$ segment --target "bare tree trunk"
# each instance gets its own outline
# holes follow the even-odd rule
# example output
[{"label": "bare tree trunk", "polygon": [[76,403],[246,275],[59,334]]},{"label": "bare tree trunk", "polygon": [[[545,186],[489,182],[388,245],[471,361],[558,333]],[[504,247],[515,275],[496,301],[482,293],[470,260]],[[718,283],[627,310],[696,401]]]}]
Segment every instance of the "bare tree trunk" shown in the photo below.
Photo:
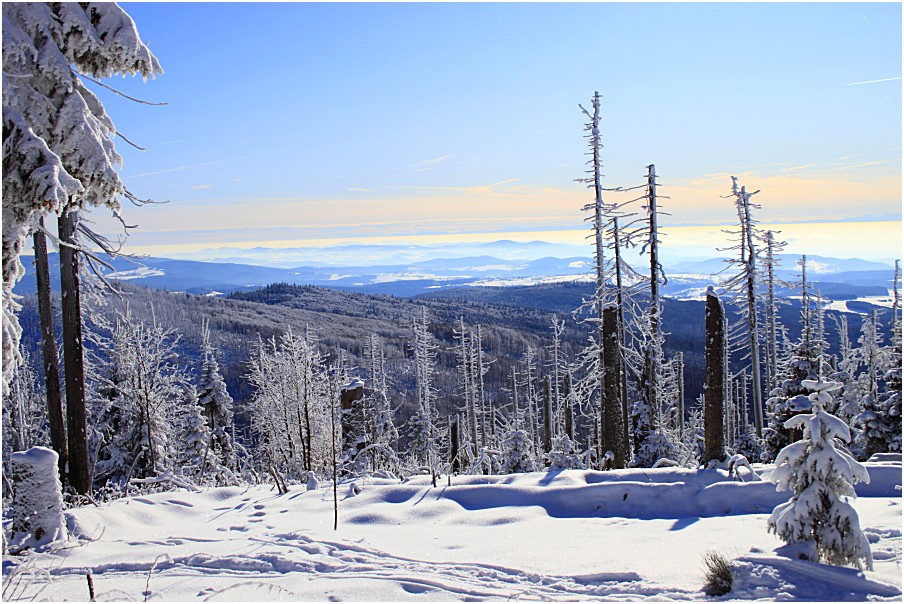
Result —
[{"label": "bare tree trunk", "polygon": [[484,368],[482,349],[482,329],[480,324],[477,324],[476,341],[472,338],[472,343],[476,349],[476,373],[475,377],[476,383],[476,394],[479,405],[479,409],[481,422],[481,443],[484,447],[488,446],[487,435],[487,417],[485,401],[484,384],[483,378]]},{"label": "bare tree trunk", "polygon": [[[68,456],[65,421],[63,412],[54,324],[50,288],[50,279],[46,238],[42,230],[36,230],[33,236],[34,244],[38,302],[42,339],[42,348],[51,442],[53,449],[57,452],[61,483],[66,484],[67,480],[66,469]],[[42,217],[38,223],[42,229],[45,223]]]},{"label": "bare tree trunk", "polygon": [[762,436],[763,424],[763,414],[762,385],[757,324],[755,280],[755,260],[756,256],[753,244],[753,226],[750,214],[750,207],[749,196],[746,192],[746,187],[741,187],[741,194],[743,202],[748,254],[747,261],[747,287],[749,346],[750,350],[753,402],[755,427],[758,438]]},{"label": "bare tree trunk", "polygon": [[[650,277],[651,297],[649,315],[652,342],[651,347],[648,351],[647,375],[648,402],[655,417],[661,418],[662,409],[658,394],[659,388],[658,380],[662,370],[658,365],[660,361],[659,355],[655,352],[661,352],[660,300],[659,277],[661,269],[658,257],[658,216],[655,165],[648,165],[647,199],[650,229],[649,247],[650,255]],[[661,429],[661,421],[656,421],[656,427]]]},{"label": "bare tree trunk", "polygon": [[562,395],[565,407],[564,424],[564,431],[573,442],[575,438],[573,409],[571,392],[572,388],[572,377],[570,369],[565,375],[562,391]]},{"label": "bare tree trunk", "polygon": [[723,426],[724,416],[723,406],[725,377],[724,352],[725,345],[724,322],[724,311],[720,301],[711,288],[707,291],[705,324],[706,334],[705,361],[706,369],[706,378],[704,392],[704,430],[705,446],[704,463],[713,460],[723,460],[725,455]]},{"label": "bare tree trunk", "polygon": [[618,373],[617,357],[618,353],[618,331],[617,308],[609,306],[604,311],[603,327],[604,335],[602,343],[605,366],[603,381],[603,400],[601,418],[602,452],[610,451],[614,454],[611,468],[624,468],[626,449],[622,440],[622,428],[621,407],[618,403],[620,377]]},{"label": "bare tree trunk", "polygon": [[625,330],[623,290],[618,219],[618,217],[613,217],[613,235],[615,262],[616,290],[616,305],[618,312],[618,339],[617,364],[620,377],[619,386],[619,398],[622,416],[623,440],[626,452],[629,441],[629,423],[628,400],[627,373],[624,360]]},{"label": "bare tree trunk", "polygon": [[456,418],[450,420],[450,447],[451,471],[456,474],[460,472],[460,460],[458,459],[459,449],[459,420],[457,416]]},{"label": "bare tree trunk", "polygon": [[547,454],[552,450],[552,437],[553,425],[552,418],[552,407],[550,382],[548,377],[544,377],[543,385],[544,407],[544,449]]},{"label": "bare tree trunk", "polygon": [[[87,420],[84,381],[84,368],[78,262],[78,251],[65,245],[60,245],[61,300],[63,331],[63,343],[67,410],[69,482],[78,494],[90,493],[89,454],[87,440]],[[77,212],[70,212],[58,218],[58,235],[61,243],[75,245],[75,232],[77,225]]]}]

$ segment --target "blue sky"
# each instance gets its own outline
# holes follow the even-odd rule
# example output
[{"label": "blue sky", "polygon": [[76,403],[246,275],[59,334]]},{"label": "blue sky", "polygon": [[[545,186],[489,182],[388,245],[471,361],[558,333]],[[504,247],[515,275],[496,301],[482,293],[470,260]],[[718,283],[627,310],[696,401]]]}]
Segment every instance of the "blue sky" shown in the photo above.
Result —
[{"label": "blue sky", "polygon": [[[607,186],[640,184],[647,163],[656,163],[672,225],[714,225],[732,221],[728,175],[736,174],[759,195],[763,223],[853,220],[850,256],[894,257],[900,249],[900,223],[878,242],[866,222],[901,222],[901,7],[900,3],[581,4],[357,4],[123,3],[167,73],[153,81],[115,79],[110,83],[144,99],[169,102],[164,108],[138,105],[107,94],[100,94],[120,131],[148,149],[138,153],[120,142],[124,180],[135,193],[171,203],[128,210],[129,219],[142,227],[130,239],[133,249],[163,255],[221,246],[302,246],[309,242],[443,240],[493,237],[542,239],[542,232],[582,230],[580,207],[591,199],[576,179],[583,175],[586,148],[578,103],[587,104],[595,89],[603,95],[604,162]],[[687,251],[716,256],[711,244],[688,235]],[[804,227],[791,227],[792,240],[805,241]]]}]

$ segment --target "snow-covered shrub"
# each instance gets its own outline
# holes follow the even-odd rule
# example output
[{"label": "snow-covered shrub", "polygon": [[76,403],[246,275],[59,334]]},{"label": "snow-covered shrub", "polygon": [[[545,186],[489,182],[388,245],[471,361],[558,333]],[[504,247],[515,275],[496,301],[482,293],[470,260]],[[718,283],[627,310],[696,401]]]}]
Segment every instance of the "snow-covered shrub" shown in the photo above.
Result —
[{"label": "snow-covered shrub", "polygon": [[62,512],[62,490],[57,466],[58,462],[58,454],[51,449],[43,447],[33,447],[26,451],[14,452],[10,457],[14,485],[12,532],[11,544],[17,549],[40,548],[61,540],[65,540],[67,536],[66,525]]},{"label": "snow-covered shrub", "polygon": [[872,568],[872,557],[867,540],[860,528],[858,514],[846,499],[855,497],[854,483],[870,481],[866,468],[841,448],[836,447],[836,440],[850,441],[849,429],[840,419],[824,411],[824,405],[832,399],[829,391],[839,388],[840,383],[820,381],[804,380],[803,386],[813,391],[809,397],[812,407],[812,413],[797,415],[786,421],[786,428],[803,428],[803,439],[785,447],[778,454],[772,479],[779,491],[791,490],[792,496],[788,502],[776,506],[768,521],[769,530],[775,533],[790,545],[799,544],[811,547],[813,557],[831,564]]},{"label": "snow-covered shrub", "polygon": [[734,445],[730,450],[735,454],[742,455],[749,460],[760,461],[769,456],[765,450],[765,443],[755,435],[753,427],[749,425],[736,435]]},{"label": "snow-covered shrub", "polygon": [[553,439],[552,446],[552,450],[545,455],[549,470],[554,471],[568,469],[577,469],[585,467],[581,454],[573,452],[571,439],[566,435],[562,435],[561,437]]},{"label": "snow-covered shrub", "polygon": [[[644,467],[651,468],[659,461],[665,459],[673,461],[677,460],[679,456],[679,452],[675,444],[667,433],[662,430],[656,430],[648,433],[646,437],[640,446],[636,455],[630,465],[633,467]],[[674,465],[678,465],[676,461]]]},{"label": "snow-covered shrub", "polygon": [[520,430],[510,430],[502,435],[501,446],[502,451],[501,458],[501,472],[506,473],[531,472],[536,470],[536,466],[532,454],[532,444],[526,431]]},{"label": "snow-covered shrub", "polygon": [[706,595],[713,596],[721,596],[731,592],[733,585],[732,565],[730,559],[725,556],[714,551],[710,550],[703,554],[705,583],[702,589]]}]

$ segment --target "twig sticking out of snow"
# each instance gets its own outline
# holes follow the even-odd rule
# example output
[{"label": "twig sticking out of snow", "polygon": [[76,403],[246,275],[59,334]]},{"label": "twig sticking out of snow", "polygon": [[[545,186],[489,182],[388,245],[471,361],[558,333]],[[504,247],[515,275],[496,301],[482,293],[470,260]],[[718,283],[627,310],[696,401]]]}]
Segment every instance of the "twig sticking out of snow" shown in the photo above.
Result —
[{"label": "twig sticking out of snow", "polygon": [[730,478],[734,474],[738,481],[745,482],[742,477],[739,471],[740,467],[745,467],[750,471],[751,475],[750,481],[759,481],[761,479],[752,468],[747,458],[741,454],[735,454],[728,460],[727,469]]},{"label": "twig sticking out of snow", "polygon": [[169,482],[178,487],[184,488],[194,492],[200,492],[199,488],[188,480],[175,476],[168,470],[156,477],[139,479],[135,478],[129,480],[130,484],[155,484]]}]

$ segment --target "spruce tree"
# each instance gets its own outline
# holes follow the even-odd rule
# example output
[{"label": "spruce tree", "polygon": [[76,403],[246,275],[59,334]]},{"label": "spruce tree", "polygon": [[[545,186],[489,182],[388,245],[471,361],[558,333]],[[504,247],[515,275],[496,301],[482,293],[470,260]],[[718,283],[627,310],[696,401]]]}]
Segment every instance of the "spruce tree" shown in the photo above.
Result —
[{"label": "spruce tree", "polygon": [[216,462],[232,470],[237,466],[232,434],[233,430],[233,400],[227,391],[216,357],[216,350],[212,345],[209,324],[206,320],[202,326],[202,348],[204,357],[198,391],[198,401],[210,432],[211,444],[210,442],[211,455],[215,456]]},{"label": "spruce tree", "polygon": [[802,439],[782,449],[776,459],[776,468],[771,478],[779,491],[790,490],[792,494],[791,500],[775,507],[768,521],[769,530],[775,533],[789,544],[798,544],[809,551],[804,553],[813,560],[835,565],[851,565],[872,570],[872,557],[867,539],[860,528],[858,515],[848,501],[856,496],[853,485],[859,482],[869,483],[869,475],[864,467],[846,452],[839,441],[848,442],[851,434],[844,422],[823,410],[831,400],[830,391],[838,388],[841,384],[821,380],[804,380],[803,386],[812,392],[809,397],[813,412],[795,416],[786,421],[786,428],[803,430]]}]

